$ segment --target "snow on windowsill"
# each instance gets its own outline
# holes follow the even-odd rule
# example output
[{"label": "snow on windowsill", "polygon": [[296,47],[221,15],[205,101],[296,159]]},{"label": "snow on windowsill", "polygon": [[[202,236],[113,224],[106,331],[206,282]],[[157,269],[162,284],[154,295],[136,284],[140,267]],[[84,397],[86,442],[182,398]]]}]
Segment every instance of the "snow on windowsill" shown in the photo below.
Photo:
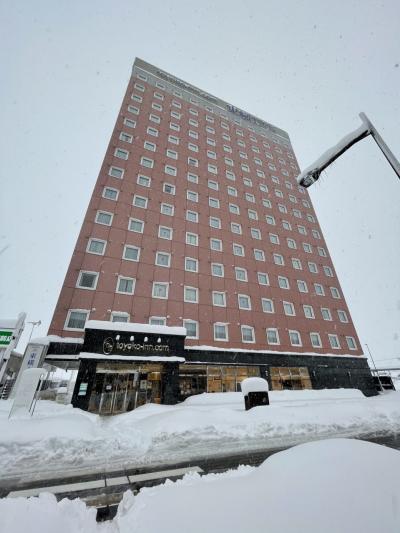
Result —
[{"label": "snow on windowsill", "polygon": [[85,329],[95,329],[111,331],[134,332],[142,333],[185,336],[186,338],[186,328],[182,327],[174,327],[139,323],[123,322],[115,322],[92,320],[88,320],[85,325]]},{"label": "snow on windowsill", "polygon": [[230,348],[218,347],[203,345],[197,346],[185,346],[185,350],[215,351],[234,352],[244,352],[255,353],[269,355],[285,355],[308,356],[331,357],[357,358],[366,359],[368,358],[364,355],[344,354],[326,353],[322,354],[313,352],[296,352],[284,351],[264,350],[260,350],[237,348]]},{"label": "snow on windowsill", "polygon": [[84,344],[84,340],[81,338],[67,337],[63,337],[55,335],[49,335],[44,337],[38,337],[30,340],[28,344],[36,344],[47,345],[47,346],[51,343],[77,344]]}]

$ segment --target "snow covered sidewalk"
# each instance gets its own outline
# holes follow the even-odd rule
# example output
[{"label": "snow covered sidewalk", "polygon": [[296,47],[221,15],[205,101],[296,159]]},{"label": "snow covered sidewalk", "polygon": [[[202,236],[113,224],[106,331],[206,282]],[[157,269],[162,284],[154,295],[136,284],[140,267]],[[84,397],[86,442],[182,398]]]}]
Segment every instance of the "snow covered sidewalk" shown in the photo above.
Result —
[{"label": "snow covered sidewalk", "polygon": [[201,477],[197,474],[189,474],[175,483],[168,481],[163,485],[143,489],[135,497],[130,491],[126,492],[114,521],[102,524],[95,523],[95,510],[86,508],[81,500],[63,500],[57,504],[55,497],[44,493],[38,498],[0,499],[1,533],[55,533],[75,533],[79,531],[87,533],[174,533],[178,531],[194,533],[245,533],[252,532],[278,533],[376,533],[380,531],[387,533],[398,533],[400,529],[400,452],[374,444],[354,440],[332,439],[301,445],[271,456],[259,468],[240,467],[236,470]]},{"label": "snow covered sidewalk", "polygon": [[177,462],[193,458],[236,453],[243,451],[287,446],[330,436],[348,436],[372,433],[400,433],[400,392],[391,392],[378,397],[366,398],[358,391],[340,390],[328,391],[284,391],[271,393],[271,406],[244,411],[243,399],[240,393],[206,394],[192,397],[182,404],[171,406],[149,404],[129,413],[108,418],[103,418],[80,410],[46,401],[39,402],[33,418],[7,420],[10,402],[0,401],[0,474],[2,478],[17,476],[33,478],[40,475],[82,469],[108,470],[130,464],[136,466]]}]

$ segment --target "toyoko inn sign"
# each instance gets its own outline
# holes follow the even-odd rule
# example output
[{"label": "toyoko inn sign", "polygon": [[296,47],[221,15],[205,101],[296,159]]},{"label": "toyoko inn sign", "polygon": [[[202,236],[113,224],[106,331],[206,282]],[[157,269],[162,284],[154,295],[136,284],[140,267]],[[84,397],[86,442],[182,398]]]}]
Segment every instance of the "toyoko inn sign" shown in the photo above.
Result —
[{"label": "toyoko inn sign", "polygon": [[138,342],[125,342],[113,339],[112,337],[107,337],[103,342],[103,353],[106,355],[110,355],[116,353],[123,353],[128,355],[131,354],[147,352],[166,353],[170,352],[170,348],[168,344],[162,344],[158,343],[156,344],[145,342],[142,343]]}]

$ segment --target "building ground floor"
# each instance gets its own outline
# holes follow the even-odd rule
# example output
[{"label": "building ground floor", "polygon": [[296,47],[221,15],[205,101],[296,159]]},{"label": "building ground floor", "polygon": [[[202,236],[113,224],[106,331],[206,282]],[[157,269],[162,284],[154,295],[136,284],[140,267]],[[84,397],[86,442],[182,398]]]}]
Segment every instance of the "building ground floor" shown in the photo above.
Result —
[{"label": "building ground floor", "polygon": [[357,388],[368,396],[376,394],[376,387],[365,357],[304,354],[265,353],[248,351],[218,350],[211,348],[190,348],[184,346],[185,333],[183,328],[153,327],[137,324],[125,325],[121,331],[116,324],[96,323],[86,328],[84,342],[74,347],[71,343],[64,345],[62,341],[50,344],[46,357],[46,362],[53,365],[78,369],[72,400],[73,406],[102,415],[111,415],[130,411],[147,403],[166,404],[175,404],[183,401],[190,396],[203,393],[240,392],[242,380],[250,377],[261,377],[267,380],[270,390],[290,390],[336,388]]}]

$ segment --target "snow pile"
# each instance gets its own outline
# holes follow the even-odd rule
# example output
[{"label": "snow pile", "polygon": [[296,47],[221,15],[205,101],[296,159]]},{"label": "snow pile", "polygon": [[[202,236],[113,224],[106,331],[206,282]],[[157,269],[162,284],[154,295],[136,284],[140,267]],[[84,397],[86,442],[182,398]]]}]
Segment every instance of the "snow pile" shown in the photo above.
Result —
[{"label": "snow pile", "polygon": [[375,533],[379,531],[394,533],[400,532],[400,482],[398,474],[400,470],[400,452],[378,445],[356,440],[333,439],[301,445],[271,456],[259,468],[241,467],[234,471],[203,476],[189,474],[176,483],[168,481],[163,485],[143,489],[135,497],[130,491],[126,492],[114,521],[96,525],[94,511],[87,509],[80,500],[56,502],[54,496],[42,495],[38,498],[0,499],[0,509],[3,531],[9,533],[55,533],[75,533],[81,531],[87,533],[174,533],[178,531],[194,533],[245,533],[250,532],[283,533]]},{"label": "snow pile", "polygon": [[268,382],[262,378],[258,377],[250,377],[252,378],[247,378],[242,381],[241,386],[242,391],[243,395],[247,395],[251,392],[268,392]]},{"label": "snow pile", "polygon": [[[358,396],[347,398],[344,390],[342,398],[339,391],[329,391],[325,397],[321,391],[273,391],[270,397],[271,405],[257,407],[245,412],[242,393],[209,394],[193,398],[179,405],[145,405],[131,412],[112,417],[102,417],[48,401],[39,401],[33,418],[7,419],[10,402],[0,401],[0,477],[39,475],[46,475],[65,469],[95,469],[109,470],[133,464],[137,465],[171,463],[219,454],[224,455],[293,445],[312,440],[333,436],[348,437],[361,434],[400,433],[400,392],[390,392],[378,397],[368,398]],[[226,399],[227,403],[217,403]]]}]

